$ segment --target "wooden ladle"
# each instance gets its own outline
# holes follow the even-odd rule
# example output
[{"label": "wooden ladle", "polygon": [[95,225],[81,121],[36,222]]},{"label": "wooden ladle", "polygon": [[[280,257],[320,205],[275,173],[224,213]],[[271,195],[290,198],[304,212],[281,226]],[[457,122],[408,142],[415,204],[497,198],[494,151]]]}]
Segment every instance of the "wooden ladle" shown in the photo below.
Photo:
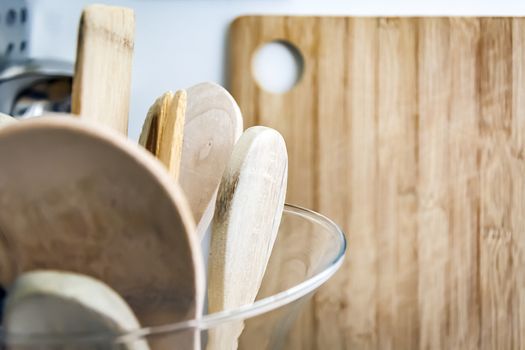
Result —
[{"label": "wooden ladle", "polygon": [[[5,287],[9,286],[20,273],[36,269],[53,269],[87,274],[104,282],[117,291],[133,309],[142,325],[152,326],[201,317],[205,274],[199,242],[195,234],[195,226],[190,209],[181,190],[160,163],[145,150],[111,130],[72,118],[54,117],[31,119],[0,128],[0,247],[0,283]],[[186,339],[186,347],[193,348],[198,342],[198,335],[194,334]]]}]

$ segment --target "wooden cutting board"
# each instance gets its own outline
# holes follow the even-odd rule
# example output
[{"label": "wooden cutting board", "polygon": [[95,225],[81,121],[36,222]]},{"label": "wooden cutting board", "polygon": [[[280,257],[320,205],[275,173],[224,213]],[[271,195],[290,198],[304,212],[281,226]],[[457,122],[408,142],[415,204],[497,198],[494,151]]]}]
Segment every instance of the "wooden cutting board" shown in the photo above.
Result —
[{"label": "wooden cutting board", "polygon": [[[231,89],[241,108],[247,127],[256,124],[271,126],[282,133],[288,145],[290,172],[287,201],[320,211],[343,226],[349,240],[348,258],[341,271],[315,297],[313,305],[300,321],[290,339],[290,349],[525,349],[525,18],[385,18],[241,17],[231,27]],[[251,61],[258,46],[276,40],[285,40],[298,48],[305,60],[303,77],[291,91],[280,95],[266,92],[253,80]]]}]

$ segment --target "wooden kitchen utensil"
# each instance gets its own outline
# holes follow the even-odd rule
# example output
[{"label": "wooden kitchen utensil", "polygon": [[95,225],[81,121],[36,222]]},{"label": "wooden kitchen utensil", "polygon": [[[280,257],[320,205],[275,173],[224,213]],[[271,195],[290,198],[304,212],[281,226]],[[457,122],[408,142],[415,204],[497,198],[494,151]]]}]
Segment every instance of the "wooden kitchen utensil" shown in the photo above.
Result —
[{"label": "wooden kitchen utensil", "polygon": [[[144,326],[153,326],[201,317],[204,288],[204,266],[191,212],[182,192],[161,163],[142,148],[109,129],[71,118],[52,117],[29,120],[0,128],[0,224],[0,284],[8,287],[21,272],[37,269],[55,269],[87,274],[108,284],[128,302]],[[184,339],[189,349],[198,342],[197,333]]]},{"label": "wooden kitchen utensil", "polygon": [[[137,330],[141,327],[133,312],[123,299],[107,285],[93,278],[84,275],[50,270],[39,270],[25,273],[18,277],[10,289],[5,304],[2,318],[8,344],[12,342],[16,343],[16,335],[22,338],[27,334],[45,336],[49,339],[55,338],[56,346],[72,348],[81,344],[81,340],[72,339],[70,334],[81,334],[87,336],[97,336],[116,337],[126,332]],[[146,340],[132,340],[121,345],[123,349],[136,350],[149,350]]]},{"label": "wooden kitchen utensil", "polygon": [[[252,303],[257,295],[277,234],[281,219],[286,191],[288,167],[286,145],[281,135],[276,131],[267,127],[257,126],[246,130],[239,140],[234,149],[221,181],[218,194],[213,221],[209,261],[208,288],[208,312],[212,313],[235,308]],[[207,350],[237,349],[237,340],[243,328],[243,321],[226,323],[225,325],[209,330]]]},{"label": "wooden kitchen utensil", "polygon": [[[525,18],[371,18],[273,17],[244,17],[236,20],[231,29],[231,89],[249,125],[268,125],[281,131],[287,142],[290,160],[289,202],[317,210],[341,224],[349,234],[349,258],[339,273],[316,296],[313,305],[299,322],[286,347],[292,349],[512,349],[525,345],[523,322],[525,315],[525,136]],[[293,89],[282,95],[265,92],[253,79],[251,58],[260,46],[276,40],[284,40],[297,48],[304,61],[303,75]]]},{"label": "wooden kitchen utensil", "polygon": [[88,120],[94,120],[115,130],[127,135],[128,123],[129,99],[130,95],[132,59],[134,43],[134,15],[131,9],[101,5],[89,5],[83,11],[79,26],[76,61],[72,95],[72,113]]},{"label": "wooden kitchen utensil", "polygon": [[241,113],[236,102],[226,90],[217,84],[206,82],[194,86],[187,89],[187,105],[181,166],[179,182],[188,199],[194,218],[198,224],[197,229],[198,236],[202,238],[211,221],[213,214],[217,189],[223,172],[233,149],[243,130],[243,122]]},{"label": "wooden kitchen utensil", "polygon": [[180,90],[175,93],[168,92],[159,97],[150,108],[143,126],[142,132],[140,136],[139,143],[153,154],[165,165],[175,181],[177,181],[179,176],[183,139],[187,98],[186,90]]}]

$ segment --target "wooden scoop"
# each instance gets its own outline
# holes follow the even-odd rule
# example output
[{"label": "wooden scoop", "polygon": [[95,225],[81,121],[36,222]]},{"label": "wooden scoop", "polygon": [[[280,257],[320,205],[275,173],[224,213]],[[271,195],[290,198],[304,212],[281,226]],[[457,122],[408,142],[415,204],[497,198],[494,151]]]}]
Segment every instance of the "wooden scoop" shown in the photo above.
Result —
[{"label": "wooden scoop", "polygon": [[[128,302],[144,326],[153,326],[195,318],[201,316],[204,290],[204,267],[191,213],[183,194],[162,165],[146,151],[113,131],[72,118],[53,117],[34,119],[8,125],[0,129],[0,243],[0,284],[8,287],[21,272],[37,269],[55,269],[87,274],[110,285]],[[188,340],[190,344],[199,340],[195,338]]]},{"label": "wooden scoop", "polygon": [[198,236],[202,238],[212,219],[215,205],[215,198],[221,177],[232,152],[234,146],[242,133],[243,127],[242,115],[237,104],[231,95],[222,87],[213,83],[206,82],[194,86],[187,89],[187,105],[183,147],[179,183],[186,194],[194,217],[198,224],[197,228]]},{"label": "wooden scoop", "polygon": [[[235,147],[220,184],[213,221],[209,263],[208,308],[210,313],[236,308],[253,302],[257,294],[275,241],[283,210],[287,181],[288,160],[285,142],[278,132],[269,128],[259,126],[247,129]],[[237,349],[237,341],[244,324],[240,321],[230,323],[210,330],[207,350]]]},{"label": "wooden scoop", "polygon": [[97,121],[115,130],[127,135],[128,123],[129,99],[130,95],[132,59],[134,43],[134,15],[131,9],[101,5],[89,5],[83,11],[79,26],[76,63],[72,95],[72,113],[79,115],[84,119]]},{"label": "wooden scoop", "polygon": [[139,143],[153,154],[165,165],[175,181],[177,181],[179,176],[181,158],[183,141],[183,135],[187,100],[186,91],[180,90],[175,93],[167,92],[156,100],[149,110],[140,136]]},{"label": "wooden scoop", "polygon": [[[25,273],[18,277],[10,291],[5,304],[5,311],[3,315],[3,324],[7,334],[7,342],[16,342],[16,335],[23,336],[29,334],[57,338],[80,334],[109,337],[108,344],[103,348],[111,348],[111,338],[140,328],[138,321],[130,308],[122,298],[107,285],[93,278],[84,275],[55,271],[44,270]],[[149,349],[145,340],[138,339],[123,344],[122,348],[132,350],[145,350]],[[75,344],[69,344],[72,348]],[[74,342],[74,338],[69,341]]]}]

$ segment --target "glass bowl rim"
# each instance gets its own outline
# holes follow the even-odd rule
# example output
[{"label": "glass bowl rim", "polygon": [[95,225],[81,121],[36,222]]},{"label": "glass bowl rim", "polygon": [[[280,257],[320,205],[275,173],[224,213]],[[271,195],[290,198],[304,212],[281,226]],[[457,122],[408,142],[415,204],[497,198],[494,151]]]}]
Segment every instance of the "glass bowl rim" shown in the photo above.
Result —
[{"label": "glass bowl rim", "polygon": [[[302,218],[324,227],[334,235],[338,242],[339,250],[334,254],[334,258],[327,262],[324,269],[305,280],[285,290],[238,308],[205,315],[197,319],[182,321],[164,325],[152,326],[145,326],[138,329],[125,332],[119,335],[98,334],[94,333],[84,334],[66,334],[58,336],[54,335],[32,334],[9,334],[9,344],[50,344],[60,342],[72,341],[77,343],[107,341],[114,343],[126,343],[143,339],[148,337],[190,330],[206,330],[227,322],[249,319],[274,310],[293,302],[316,290],[333,276],[343,263],[347,245],[347,241],[344,233],[340,226],[326,216],[309,209],[290,204],[285,204],[283,213]],[[6,334],[0,326],[0,343],[6,342]]]}]

